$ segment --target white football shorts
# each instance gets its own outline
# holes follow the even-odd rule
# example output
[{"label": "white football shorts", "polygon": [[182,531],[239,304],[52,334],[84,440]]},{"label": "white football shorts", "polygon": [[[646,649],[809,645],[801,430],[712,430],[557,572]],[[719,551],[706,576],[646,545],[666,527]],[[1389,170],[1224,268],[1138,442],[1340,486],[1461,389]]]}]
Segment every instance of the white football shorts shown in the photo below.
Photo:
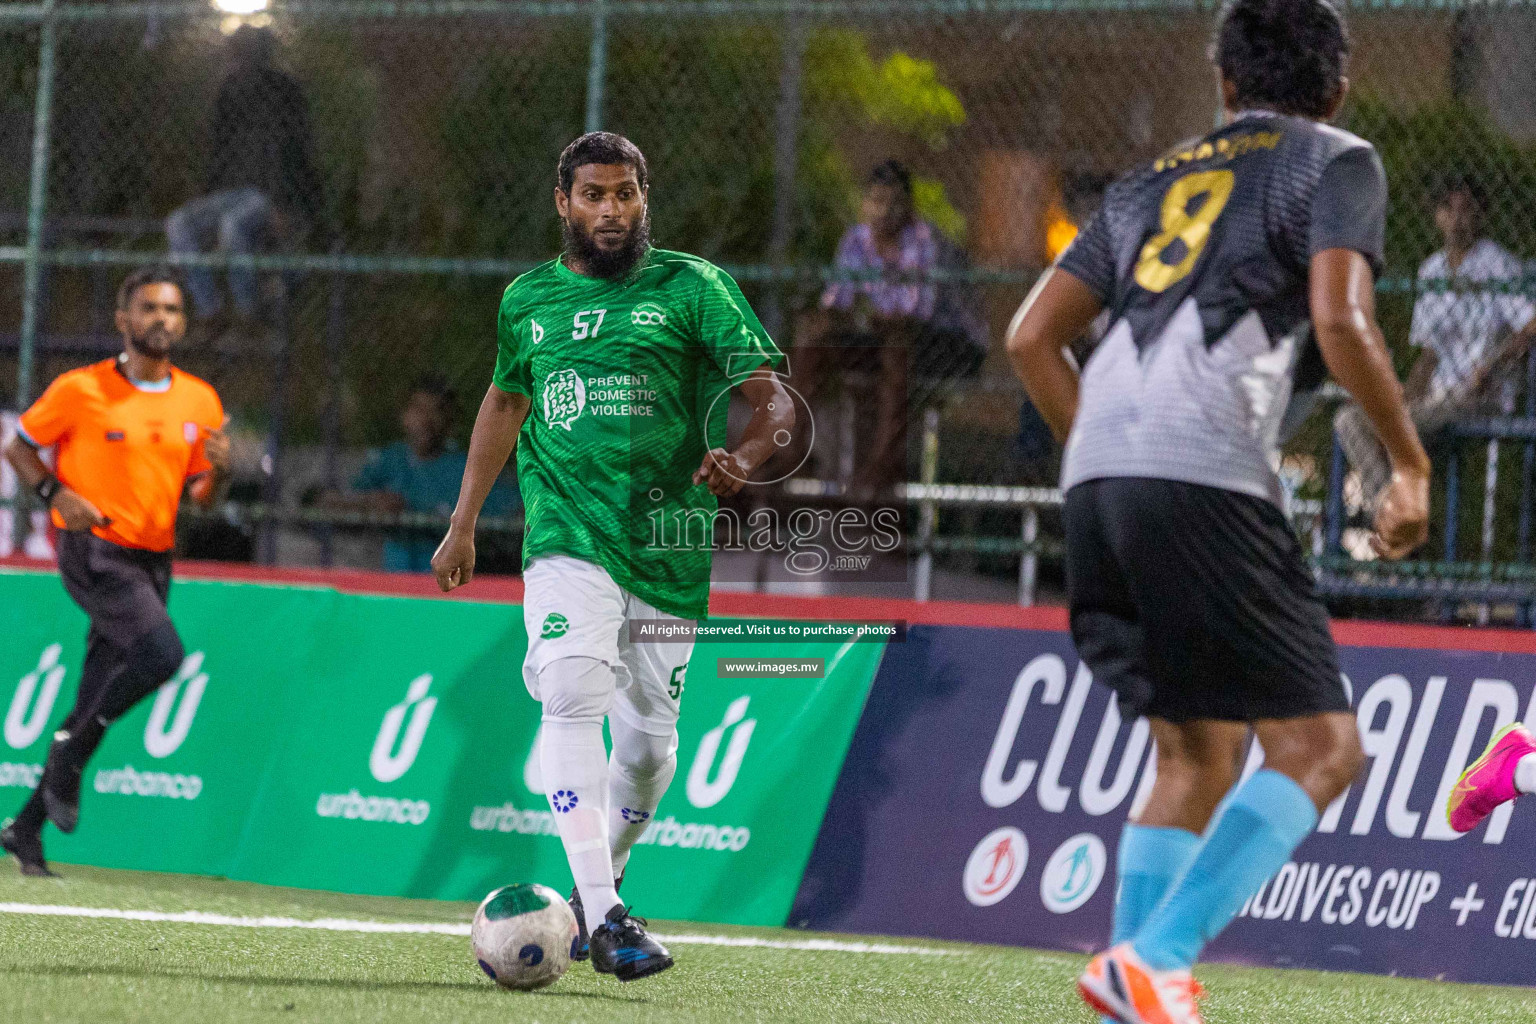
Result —
[{"label": "white football shorts", "polygon": [[660,620],[689,626],[693,622],[661,611],[618,585],[604,567],[577,558],[556,554],[536,557],[524,570],[524,613],[529,645],[523,668],[524,681],[531,696],[540,700],[538,674],[550,663],[563,657],[586,657],[604,661],[615,671],[616,697],[612,711],[633,728],[657,736],[670,736],[675,728],[693,642],[630,641],[628,624],[638,620]]}]

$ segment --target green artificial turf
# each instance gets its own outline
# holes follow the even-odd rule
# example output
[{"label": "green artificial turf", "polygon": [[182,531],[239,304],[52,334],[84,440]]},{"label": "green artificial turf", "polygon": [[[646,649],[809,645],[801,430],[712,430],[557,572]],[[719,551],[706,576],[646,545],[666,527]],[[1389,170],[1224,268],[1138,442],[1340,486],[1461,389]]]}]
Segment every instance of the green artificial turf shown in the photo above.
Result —
[{"label": "green artificial turf", "polygon": [[[1091,1024],[1072,987],[1082,957],[1009,948],[895,940],[891,943],[954,951],[944,956],[677,945],[678,966],[664,975],[623,986],[578,964],[552,988],[531,995],[499,991],[478,972],[465,937],[428,934],[368,934],[0,913],[0,1021],[209,1024],[250,1021],[550,1024],[612,1020],[616,1024],[746,1024],[750,1022],[998,1022],[1002,1024]],[[1198,971],[1211,992],[1205,1006],[1211,1024],[1379,1024],[1492,1024],[1536,1021],[1536,992],[1367,977],[1213,967]],[[229,915],[468,923],[473,905],[317,893],[190,877],[60,866],[64,880],[24,879],[0,864],[0,902],[176,912],[192,910]],[[653,921],[658,933],[750,936],[793,942],[815,937],[802,932]]]}]

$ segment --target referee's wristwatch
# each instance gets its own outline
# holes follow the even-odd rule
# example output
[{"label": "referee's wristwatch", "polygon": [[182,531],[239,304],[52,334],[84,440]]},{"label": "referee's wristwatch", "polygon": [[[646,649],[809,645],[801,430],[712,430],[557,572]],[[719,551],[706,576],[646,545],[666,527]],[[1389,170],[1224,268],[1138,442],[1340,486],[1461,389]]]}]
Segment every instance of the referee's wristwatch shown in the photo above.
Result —
[{"label": "referee's wristwatch", "polygon": [[50,473],[44,476],[34,487],[35,492],[42,501],[46,507],[51,507],[53,499],[64,486],[57,477]]}]

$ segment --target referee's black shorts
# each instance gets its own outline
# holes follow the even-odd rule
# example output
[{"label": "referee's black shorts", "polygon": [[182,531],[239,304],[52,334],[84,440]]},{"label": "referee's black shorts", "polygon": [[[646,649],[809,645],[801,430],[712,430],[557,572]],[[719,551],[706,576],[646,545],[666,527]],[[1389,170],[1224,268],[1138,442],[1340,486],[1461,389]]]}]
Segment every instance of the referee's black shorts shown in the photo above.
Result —
[{"label": "referee's black shorts", "polygon": [[1078,651],[1097,679],[1117,691],[1125,717],[1145,715],[1177,723],[1201,719],[1241,721],[1287,718],[1350,710],[1327,617],[1290,526],[1273,503],[1249,495],[1177,481],[1111,477],[1077,484],[1067,492],[1064,508],[1071,631]]}]

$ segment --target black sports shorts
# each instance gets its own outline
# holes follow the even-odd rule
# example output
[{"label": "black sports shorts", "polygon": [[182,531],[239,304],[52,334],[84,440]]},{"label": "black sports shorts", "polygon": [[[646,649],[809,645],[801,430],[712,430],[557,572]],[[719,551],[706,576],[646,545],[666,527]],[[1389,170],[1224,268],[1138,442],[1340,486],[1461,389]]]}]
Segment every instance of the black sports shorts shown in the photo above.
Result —
[{"label": "black sports shorts", "polygon": [[1176,722],[1204,719],[1243,721],[1289,718],[1349,710],[1326,613],[1302,557],[1299,542],[1277,507],[1264,499],[1216,488],[1161,479],[1109,478],[1079,483],[1067,492],[1064,508],[1071,632],[1080,655],[1099,680],[1115,690],[1126,718],[1143,715]]},{"label": "black sports shorts", "polygon": [[125,548],[84,532],[62,532],[59,536],[58,564],[65,590],[90,618],[91,631],[122,651],[132,650],[137,640],[169,621],[167,605],[172,563],[171,553]]}]

